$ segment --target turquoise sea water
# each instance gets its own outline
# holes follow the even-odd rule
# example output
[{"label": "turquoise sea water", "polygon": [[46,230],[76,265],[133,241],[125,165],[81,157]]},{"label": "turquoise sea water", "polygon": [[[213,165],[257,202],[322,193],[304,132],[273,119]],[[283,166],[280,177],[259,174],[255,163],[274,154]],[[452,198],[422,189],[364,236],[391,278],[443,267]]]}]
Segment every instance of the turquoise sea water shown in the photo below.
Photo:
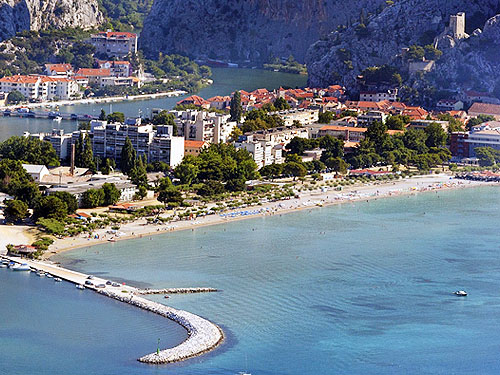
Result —
[{"label": "turquoise sea water", "polygon": [[[75,250],[58,256],[58,260],[71,268],[144,286],[158,287],[207,286],[222,289],[221,293],[171,296],[167,301],[169,305],[199,314],[220,325],[227,334],[226,342],[212,353],[176,365],[150,366],[133,362],[138,356],[154,350],[158,336],[164,344],[183,341],[185,333],[170,322],[86,291],[82,293],[65,284],[58,285],[35,277],[0,269],[0,369],[6,374],[55,373],[90,374],[235,374],[245,370],[253,374],[496,374],[500,372],[500,213],[500,192],[497,187],[483,187],[347,204],[231,223]],[[454,297],[451,292],[463,288],[470,293],[466,298]],[[98,350],[91,349],[97,342]]]},{"label": "turquoise sea water", "polygon": [[[251,91],[255,89],[264,87],[271,90],[284,85],[292,87],[302,87],[306,85],[307,76],[254,69],[240,69],[214,68],[212,77],[214,84],[199,91],[198,95],[208,98],[218,95],[228,95],[235,90],[240,89]],[[71,113],[99,115],[102,107],[106,112],[115,111],[122,112],[127,116],[149,116],[152,108],[172,109],[182,97],[174,97],[172,98],[164,98],[122,102],[109,104],[104,103],[84,104],[69,106],[61,106],[60,111],[64,113]],[[15,135],[22,135],[25,130],[32,133],[43,132],[49,132],[54,128],[63,129],[66,133],[77,129],[77,121],[62,121],[59,125],[51,120],[44,119],[9,117],[0,117],[0,141]]]}]

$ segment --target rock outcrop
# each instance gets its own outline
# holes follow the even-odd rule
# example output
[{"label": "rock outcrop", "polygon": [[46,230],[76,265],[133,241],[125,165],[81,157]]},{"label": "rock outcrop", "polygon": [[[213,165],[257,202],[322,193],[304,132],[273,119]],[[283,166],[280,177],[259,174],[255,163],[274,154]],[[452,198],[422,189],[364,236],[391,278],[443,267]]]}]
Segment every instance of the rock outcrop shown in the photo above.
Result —
[{"label": "rock outcrop", "polygon": [[[343,33],[335,32],[330,34],[328,40],[315,42],[310,48],[306,59],[309,75],[309,84],[315,86],[325,86],[332,83],[341,83],[350,86],[355,84],[357,75],[367,67],[395,63],[398,56],[404,48],[414,44],[426,44],[445,30],[451,14],[466,12],[468,24],[483,22],[488,18],[500,12],[500,0],[400,0],[376,16],[371,18],[365,30],[354,24]],[[496,54],[500,40],[497,36],[497,22],[496,17],[488,22],[482,34],[479,30],[474,31],[470,38],[455,41],[448,37],[442,37],[439,47],[444,49],[443,57],[438,62],[432,76],[435,81],[448,81],[448,85],[462,78],[464,71],[475,70],[478,76],[482,76],[481,82],[486,81],[492,77],[490,73],[493,65],[499,64],[500,60],[495,61],[492,55]],[[495,52],[485,49],[486,40],[497,46]]]},{"label": "rock outcrop", "polygon": [[0,40],[8,38],[23,30],[39,30],[51,27],[59,28],[70,27],[76,27],[89,28],[99,25],[103,20],[103,16],[99,10],[97,0],[0,0]]},{"label": "rock outcrop", "polygon": [[236,61],[250,60],[260,62],[268,60],[270,56],[287,57],[291,54],[299,61],[303,61],[308,48],[312,43],[340,25],[346,25],[358,19],[361,13],[375,12],[385,4],[384,0],[302,0],[236,0],[232,1],[222,0],[155,0],[151,11],[144,23],[140,44],[147,54],[154,55],[159,52],[170,53],[178,53],[197,58],[209,58]]}]

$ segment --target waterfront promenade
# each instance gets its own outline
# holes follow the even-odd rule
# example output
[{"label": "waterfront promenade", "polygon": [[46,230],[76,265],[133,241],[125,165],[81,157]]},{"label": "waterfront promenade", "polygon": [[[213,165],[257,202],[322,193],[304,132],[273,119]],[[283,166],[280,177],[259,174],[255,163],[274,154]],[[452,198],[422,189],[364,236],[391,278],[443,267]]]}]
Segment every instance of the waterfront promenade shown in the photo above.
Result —
[{"label": "waterfront promenade", "polygon": [[[137,361],[153,364],[161,364],[177,362],[201,355],[216,348],[223,340],[224,336],[222,330],[216,325],[201,317],[186,311],[180,310],[155,302],[145,299],[139,295],[148,294],[147,290],[143,290],[124,284],[117,286],[106,285],[108,280],[93,276],[92,281],[93,285],[84,287],[103,295],[157,314],[167,318],[179,324],[186,329],[188,336],[187,340],[175,347],[166,349],[140,357]],[[0,256],[0,259],[21,263],[25,263],[38,272],[44,272],[78,285],[84,285],[89,279],[89,275],[63,268],[49,263],[24,259],[8,256]],[[214,288],[176,288],[177,293],[183,292],[187,293],[209,291],[214,291]],[[101,289],[95,286],[97,285],[105,285]]]},{"label": "waterfront promenade", "polygon": [[66,100],[47,102],[33,103],[19,104],[0,107],[0,110],[13,109],[20,107],[33,108],[49,107],[64,106],[80,104],[108,103],[139,100],[156,99],[166,97],[175,97],[187,94],[187,92],[183,90],[174,90],[174,91],[146,94],[123,96],[93,98],[89,98],[72,100]]}]

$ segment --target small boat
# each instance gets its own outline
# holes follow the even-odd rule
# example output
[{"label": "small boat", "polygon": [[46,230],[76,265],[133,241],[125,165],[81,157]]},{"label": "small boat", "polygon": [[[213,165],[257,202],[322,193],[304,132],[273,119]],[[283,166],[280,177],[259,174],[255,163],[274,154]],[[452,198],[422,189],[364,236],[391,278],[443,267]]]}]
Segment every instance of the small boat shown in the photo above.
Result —
[{"label": "small boat", "polygon": [[458,290],[460,291],[456,291],[455,290],[454,295],[461,297],[463,297],[467,296],[467,292],[462,290]]},{"label": "small boat", "polygon": [[0,263],[0,268],[7,268],[7,265],[2,263],[1,265]]},{"label": "small boat", "polygon": [[18,264],[11,267],[13,271],[30,271],[30,267],[25,263],[21,264]]},{"label": "small boat", "polygon": [[46,274],[42,271],[38,271],[40,272],[37,272],[37,276],[42,277],[46,276],[44,275]]},{"label": "small boat", "polygon": [[62,121],[62,117],[61,116],[57,116],[52,120],[55,122],[60,122]]},{"label": "small boat", "polygon": [[165,295],[164,298],[167,299],[170,297],[167,295]]},{"label": "small boat", "polygon": [[78,285],[77,283],[76,288],[80,290],[84,290],[85,288],[83,285],[79,284]]},{"label": "small boat", "polygon": [[46,272],[46,277],[49,278],[53,278],[53,276],[51,274],[47,273]]},{"label": "small boat", "polygon": [[60,278],[56,278],[58,277],[54,278],[54,281],[57,282],[62,282],[62,279]]}]

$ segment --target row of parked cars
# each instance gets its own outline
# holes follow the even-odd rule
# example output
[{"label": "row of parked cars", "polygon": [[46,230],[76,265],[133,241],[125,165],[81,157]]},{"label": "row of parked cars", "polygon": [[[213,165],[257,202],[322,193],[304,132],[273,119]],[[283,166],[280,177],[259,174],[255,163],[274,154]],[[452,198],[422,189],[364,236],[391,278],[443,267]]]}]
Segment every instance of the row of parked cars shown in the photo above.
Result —
[{"label": "row of parked cars", "polygon": [[115,282],[112,282],[108,280],[105,284],[96,284],[91,280],[94,280],[94,276],[91,275],[87,277],[87,279],[84,284],[87,286],[93,286],[97,288],[104,288],[107,286],[118,287],[121,285]]}]

